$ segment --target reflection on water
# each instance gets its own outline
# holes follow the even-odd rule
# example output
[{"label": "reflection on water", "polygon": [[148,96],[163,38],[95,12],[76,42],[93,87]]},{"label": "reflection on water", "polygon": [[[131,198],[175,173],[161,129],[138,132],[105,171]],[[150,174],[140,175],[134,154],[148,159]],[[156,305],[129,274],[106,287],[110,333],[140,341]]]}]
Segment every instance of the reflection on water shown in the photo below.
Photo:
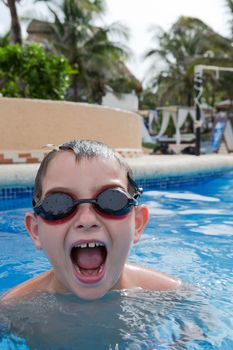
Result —
[{"label": "reflection on water", "polygon": [[137,289],[110,293],[102,299],[95,301],[81,301],[76,296],[64,295],[37,294],[29,299],[25,299],[16,305],[2,305],[0,309],[0,322],[1,326],[0,337],[0,349],[10,349],[13,343],[22,344],[17,349],[46,349],[86,349],[133,349],[187,349],[190,345],[201,344],[206,345],[217,344],[219,340],[217,334],[209,340],[209,334],[214,331],[216,327],[214,314],[210,305],[205,304],[200,290],[192,291],[184,287],[174,292],[150,292]]}]

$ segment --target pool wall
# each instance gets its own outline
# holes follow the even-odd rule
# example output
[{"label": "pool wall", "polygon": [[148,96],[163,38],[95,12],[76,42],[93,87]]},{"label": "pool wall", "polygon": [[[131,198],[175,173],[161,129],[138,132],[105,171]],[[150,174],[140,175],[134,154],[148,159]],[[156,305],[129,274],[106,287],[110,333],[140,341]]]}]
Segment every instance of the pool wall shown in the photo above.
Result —
[{"label": "pool wall", "polygon": [[126,153],[136,155],[142,155],[141,142],[141,117],[135,113],[114,108],[88,104],[63,101],[58,101],[12,98],[0,97],[0,120],[2,132],[0,140],[0,163],[33,163],[40,162],[43,158],[46,149],[41,148],[47,144],[60,144],[68,140],[75,139],[86,139],[97,140],[106,143],[115,148]]},{"label": "pool wall", "polygon": [[222,175],[225,173],[233,170],[233,156],[230,154],[223,155],[217,154],[213,154],[209,155],[196,156],[190,155],[173,155],[145,156],[127,160],[134,172],[136,178],[144,188],[170,188],[175,186],[179,186],[183,184],[190,184],[198,182],[206,181],[207,179]]},{"label": "pool wall", "polygon": [[[233,170],[233,155],[205,155],[197,157],[185,155],[177,156],[161,156],[145,156],[126,159],[132,168],[136,179],[140,185],[146,189],[153,188],[167,188],[176,187],[185,184],[192,184],[198,182],[205,181],[210,178],[216,177]],[[33,189],[34,180],[39,164],[14,164],[10,165],[0,165],[0,198],[17,198],[32,193]]]}]

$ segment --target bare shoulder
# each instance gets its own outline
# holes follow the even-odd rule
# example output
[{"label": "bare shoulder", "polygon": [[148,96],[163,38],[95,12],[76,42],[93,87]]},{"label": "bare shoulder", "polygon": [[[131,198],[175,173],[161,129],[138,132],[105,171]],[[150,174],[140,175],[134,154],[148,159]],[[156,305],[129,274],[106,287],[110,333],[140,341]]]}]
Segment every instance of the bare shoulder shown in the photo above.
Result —
[{"label": "bare shoulder", "polygon": [[144,289],[161,291],[170,290],[174,289],[181,285],[181,280],[163,273],[158,272],[154,270],[147,268],[134,264],[126,264],[124,274],[124,278],[126,286],[125,288],[140,287]]},{"label": "bare shoulder", "polygon": [[0,303],[11,302],[17,302],[17,301],[25,296],[37,291],[48,291],[49,289],[50,282],[52,278],[53,273],[51,269],[50,271],[46,272],[27,281],[18,285],[10,290],[0,298]]}]

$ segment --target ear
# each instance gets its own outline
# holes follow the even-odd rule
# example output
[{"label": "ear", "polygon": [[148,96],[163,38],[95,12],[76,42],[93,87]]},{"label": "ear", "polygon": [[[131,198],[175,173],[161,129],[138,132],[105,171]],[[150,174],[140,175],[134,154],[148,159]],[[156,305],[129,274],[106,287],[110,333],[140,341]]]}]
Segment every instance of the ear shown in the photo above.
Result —
[{"label": "ear", "polygon": [[25,221],[24,219],[25,226],[31,237],[37,249],[42,249],[42,247],[40,239],[38,233],[38,220],[36,215],[32,213],[29,212],[25,214]]},{"label": "ear", "polygon": [[139,205],[139,206],[135,208],[135,230],[134,239],[134,243],[136,243],[138,242],[149,219],[149,214],[148,207],[145,205]]}]

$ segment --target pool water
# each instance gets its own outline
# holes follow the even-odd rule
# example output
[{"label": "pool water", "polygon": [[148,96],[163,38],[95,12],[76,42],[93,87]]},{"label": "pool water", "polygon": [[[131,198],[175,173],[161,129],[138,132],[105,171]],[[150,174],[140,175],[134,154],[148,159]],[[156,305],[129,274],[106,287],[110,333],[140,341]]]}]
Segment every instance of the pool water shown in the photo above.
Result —
[{"label": "pool water", "polygon": [[[184,286],[176,291],[160,293],[134,289],[121,291],[113,291],[100,300],[90,302],[82,301],[75,296],[38,294],[29,300],[24,300],[17,306],[0,307],[0,349],[88,349],[118,349],[148,349],[197,350],[204,349],[233,350],[233,249],[233,174],[228,172],[225,176],[190,186],[166,190],[155,189],[144,191],[142,202],[146,202],[150,209],[151,219],[139,243],[133,247],[129,260],[181,278],[184,282]],[[17,199],[19,200],[1,202],[0,231],[0,294],[15,285],[47,270],[50,266],[42,252],[36,251],[23,225],[24,212],[30,208],[30,198]]]}]

